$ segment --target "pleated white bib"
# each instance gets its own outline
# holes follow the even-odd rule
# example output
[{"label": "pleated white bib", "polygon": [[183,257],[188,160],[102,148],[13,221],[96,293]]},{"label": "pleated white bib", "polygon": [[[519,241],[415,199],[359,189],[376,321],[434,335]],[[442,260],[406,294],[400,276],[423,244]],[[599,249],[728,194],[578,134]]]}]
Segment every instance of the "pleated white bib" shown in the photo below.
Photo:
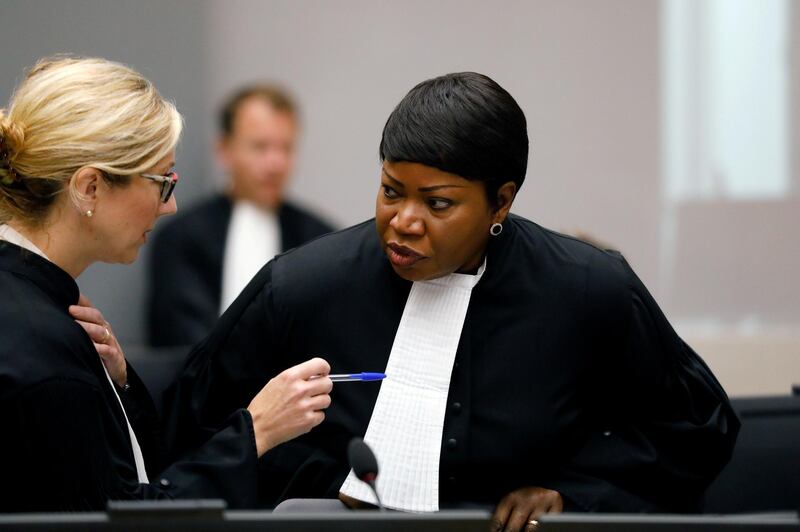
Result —
[{"label": "pleated white bib", "polygon": [[[385,372],[388,378],[383,381],[364,439],[376,455],[380,469],[376,485],[384,506],[393,509],[416,512],[430,512],[439,510],[439,462],[445,412],[453,365],[472,291],[487,267],[485,261],[476,275],[454,274],[432,280],[413,283],[397,331]],[[378,503],[369,487],[357,479],[352,470],[339,491],[353,498],[374,504]]]},{"label": "pleated white bib", "polygon": [[280,224],[275,212],[266,210],[246,201],[238,201],[233,206],[227,233],[223,261],[220,308],[220,315],[224,312],[259,270],[279,252],[281,247]]}]

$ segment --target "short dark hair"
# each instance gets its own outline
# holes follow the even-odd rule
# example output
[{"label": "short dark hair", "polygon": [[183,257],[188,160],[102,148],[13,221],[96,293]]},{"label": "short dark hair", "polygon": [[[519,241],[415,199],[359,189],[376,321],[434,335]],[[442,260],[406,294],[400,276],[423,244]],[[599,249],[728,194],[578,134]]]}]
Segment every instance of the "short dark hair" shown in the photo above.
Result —
[{"label": "short dark hair", "polygon": [[230,136],[233,132],[233,127],[237,112],[243,103],[252,98],[259,98],[263,100],[277,111],[285,112],[297,118],[297,108],[290,94],[279,85],[261,83],[244,86],[229,96],[220,109],[219,118],[220,133],[224,136]]},{"label": "short dark hair", "polygon": [[495,204],[497,191],[502,184],[513,180],[519,190],[525,178],[529,146],[525,115],[513,97],[492,79],[484,75],[472,72],[463,72],[444,75],[420,83],[405,96],[390,115],[384,128],[380,145],[380,159],[389,162],[413,162],[436,168],[465,178],[484,182],[489,202]]}]

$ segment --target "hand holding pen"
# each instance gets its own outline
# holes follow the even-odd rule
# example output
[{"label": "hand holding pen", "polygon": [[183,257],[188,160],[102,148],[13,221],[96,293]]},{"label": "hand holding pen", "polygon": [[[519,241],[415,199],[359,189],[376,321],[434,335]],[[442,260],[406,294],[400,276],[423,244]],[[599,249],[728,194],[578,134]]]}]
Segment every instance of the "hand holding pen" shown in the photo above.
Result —
[{"label": "hand holding pen", "polygon": [[308,432],[325,419],[324,411],[331,403],[330,392],[333,386],[332,381],[327,378],[330,367],[326,361],[320,358],[314,358],[284,371],[269,381],[253,399],[247,409],[251,415],[256,444],[256,450],[259,457],[268,450],[286,441]]}]

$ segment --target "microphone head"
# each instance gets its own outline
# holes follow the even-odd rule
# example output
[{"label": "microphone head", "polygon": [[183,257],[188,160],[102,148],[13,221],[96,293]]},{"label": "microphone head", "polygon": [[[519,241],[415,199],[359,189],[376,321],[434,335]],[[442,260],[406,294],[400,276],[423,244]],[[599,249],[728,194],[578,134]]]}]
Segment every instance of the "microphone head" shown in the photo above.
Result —
[{"label": "microphone head", "polygon": [[361,438],[353,438],[348,445],[348,459],[351,467],[357,477],[364,482],[371,483],[377,478],[378,472],[378,465],[376,457],[368,445]]}]

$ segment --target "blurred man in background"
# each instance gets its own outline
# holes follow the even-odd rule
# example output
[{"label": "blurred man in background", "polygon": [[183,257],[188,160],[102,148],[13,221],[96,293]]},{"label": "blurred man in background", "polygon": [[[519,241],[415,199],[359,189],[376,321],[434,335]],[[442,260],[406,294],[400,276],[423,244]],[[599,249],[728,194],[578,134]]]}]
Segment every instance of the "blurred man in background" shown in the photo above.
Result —
[{"label": "blurred man in background", "polygon": [[293,248],[317,236],[331,231],[332,227],[314,215],[285,200],[285,191],[294,165],[299,123],[297,108],[286,92],[272,85],[252,85],[241,89],[230,97],[221,109],[218,156],[229,177],[225,193],[215,195],[180,213],[155,235],[149,265],[148,332],[150,345],[160,347],[194,344],[205,336],[219,315],[226,309],[256,272],[279,252]]}]

